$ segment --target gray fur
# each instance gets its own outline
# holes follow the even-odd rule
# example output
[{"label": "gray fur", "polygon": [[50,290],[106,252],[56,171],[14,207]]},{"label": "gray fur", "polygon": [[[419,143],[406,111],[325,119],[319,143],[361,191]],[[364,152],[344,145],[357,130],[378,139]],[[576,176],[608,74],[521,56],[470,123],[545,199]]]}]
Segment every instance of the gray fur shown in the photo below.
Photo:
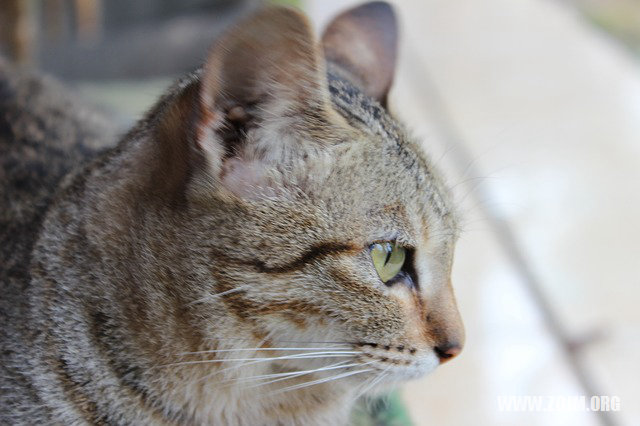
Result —
[{"label": "gray fur", "polygon": [[[203,106],[212,109],[210,116],[202,113],[202,90],[211,90],[207,67],[177,82],[140,123],[123,138],[117,146],[86,161],[111,134],[106,121],[88,113],[67,96],[47,87],[35,78],[26,83],[3,67],[0,91],[9,94],[0,111],[0,148],[2,152],[2,262],[0,424],[344,424],[359,390],[383,372],[389,375],[376,389],[426,374],[439,363],[433,349],[453,342],[461,347],[463,335],[449,279],[457,228],[447,189],[419,146],[382,106],[331,70],[327,79],[319,53],[302,58],[286,71],[308,79],[320,89],[309,97],[283,106],[279,97],[263,97],[243,107],[248,117],[242,131],[232,132],[231,113],[223,103]],[[363,374],[279,394],[282,387],[332,375],[319,373],[254,388],[242,381],[251,376],[324,367],[336,361],[327,358],[277,360],[230,368],[228,360],[242,356],[259,357],[268,352],[241,352],[245,348],[317,345],[328,340],[357,353],[348,360],[361,366]],[[377,277],[368,252],[370,243],[391,239],[415,250],[416,286],[386,285]],[[254,18],[253,24],[294,23],[286,29],[314,42],[305,18],[285,9],[274,9]],[[238,170],[256,173],[252,185],[240,188],[227,177]],[[229,39],[246,37],[248,29],[232,30]],[[265,79],[269,95],[283,88]],[[39,86],[37,92],[20,92],[23,84]],[[218,128],[202,117],[217,117]],[[61,175],[84,161],[63,180]],[[272,350],[271,358],[288,354]]]}]

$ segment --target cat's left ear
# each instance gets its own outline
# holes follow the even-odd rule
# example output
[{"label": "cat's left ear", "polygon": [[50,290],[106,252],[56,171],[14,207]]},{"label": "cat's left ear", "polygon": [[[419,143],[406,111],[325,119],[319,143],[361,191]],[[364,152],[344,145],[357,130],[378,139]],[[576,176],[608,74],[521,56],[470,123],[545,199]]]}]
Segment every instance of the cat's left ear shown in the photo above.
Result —
[{"label": "cat's left ear", "polygon": [[393,8],[388,3],[381,1],[376,1],[361,5],[346,11],[336,17],[326,28],[322,38],[323,45],[327,62],[337,67],[341,74],[357,86],[366,94],[377,100],[386,107],[388,93],[393,81],[396,64],[398,37],[398,30],[397,21]]},{"label": "cat's left ear", "polygon": [[265,175],[270,166],[306,156],[310,151],[320,150],[327,140],[334,139],[342,122],[331,106],[322,51],[307,18],[296,10],[280,7],[268,7],[233,28],[212,47],[200,80],[199,113],[196,122],[196,143],[204,153],[210,172],[219,178],[222,185],[238,196],[252,195],[256,188],[266,186]]}]

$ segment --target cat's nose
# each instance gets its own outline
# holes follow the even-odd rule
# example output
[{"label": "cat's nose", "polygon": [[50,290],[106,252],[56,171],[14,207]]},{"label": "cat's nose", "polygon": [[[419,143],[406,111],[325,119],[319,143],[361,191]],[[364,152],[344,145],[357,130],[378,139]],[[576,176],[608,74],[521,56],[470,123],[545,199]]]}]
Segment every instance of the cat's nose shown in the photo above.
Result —
[{"label": "cat's nose", "polygon": [[440,365],[450,360],[456,356],[460,353],[462,349],[462,345],[458,343],[448,343],[443,345],[434,347],[434,350],[440,361]]}]

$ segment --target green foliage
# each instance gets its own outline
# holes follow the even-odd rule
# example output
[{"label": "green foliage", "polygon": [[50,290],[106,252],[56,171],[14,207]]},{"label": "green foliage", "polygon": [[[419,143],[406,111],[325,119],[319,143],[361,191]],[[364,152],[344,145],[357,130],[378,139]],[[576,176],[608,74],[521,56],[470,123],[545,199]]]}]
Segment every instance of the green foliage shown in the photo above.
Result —
[{"label": "green foliage", "polygon": [[351,423],[352,426],[414,426],[411,420],[407,409],[398,392],[393,392],[386,396],[367,400],[363,399],[357,406],[352,416]]},{"label": "green foliage", "polygon": [[267,4],[272,4],[290,6],[298,8],[302,8],[303,5],[301,0],[267,0]]}]

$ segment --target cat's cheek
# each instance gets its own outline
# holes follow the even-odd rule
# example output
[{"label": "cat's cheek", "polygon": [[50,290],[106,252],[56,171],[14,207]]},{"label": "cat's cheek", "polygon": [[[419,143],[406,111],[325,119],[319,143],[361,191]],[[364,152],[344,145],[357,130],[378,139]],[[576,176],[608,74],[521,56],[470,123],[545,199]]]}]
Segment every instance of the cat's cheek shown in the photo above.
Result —
[{"label": "cat's cheek", "polygon": [[400,309],[398,315],[404,320],[405,326],[405,336],[406,340],[413,343],[413,346],[422,346],[424,338],[424,323],[422,320],[422,304],[417,300],[420,296],[406,286],[396,286],[389,289],[389,296],[399,305]]},{"label": "cat's cheek", "polygon": [[426,335],[428,335],[424,318],[424,302],[421,295],[404,286],[397,286],[399,287],[390,289],[390,297],[394,298],[400,307],[400,311],[399,315],[403,318],[405,325],[404,336],[404,341],[408,342],[410,346],[418,348],[418,350],[410,364],[396,369],[394,376],[394,380],[400,381],[417,379],[425,375],[430,373],[440,365],[440,361],[437,355],[433,350]]}]

